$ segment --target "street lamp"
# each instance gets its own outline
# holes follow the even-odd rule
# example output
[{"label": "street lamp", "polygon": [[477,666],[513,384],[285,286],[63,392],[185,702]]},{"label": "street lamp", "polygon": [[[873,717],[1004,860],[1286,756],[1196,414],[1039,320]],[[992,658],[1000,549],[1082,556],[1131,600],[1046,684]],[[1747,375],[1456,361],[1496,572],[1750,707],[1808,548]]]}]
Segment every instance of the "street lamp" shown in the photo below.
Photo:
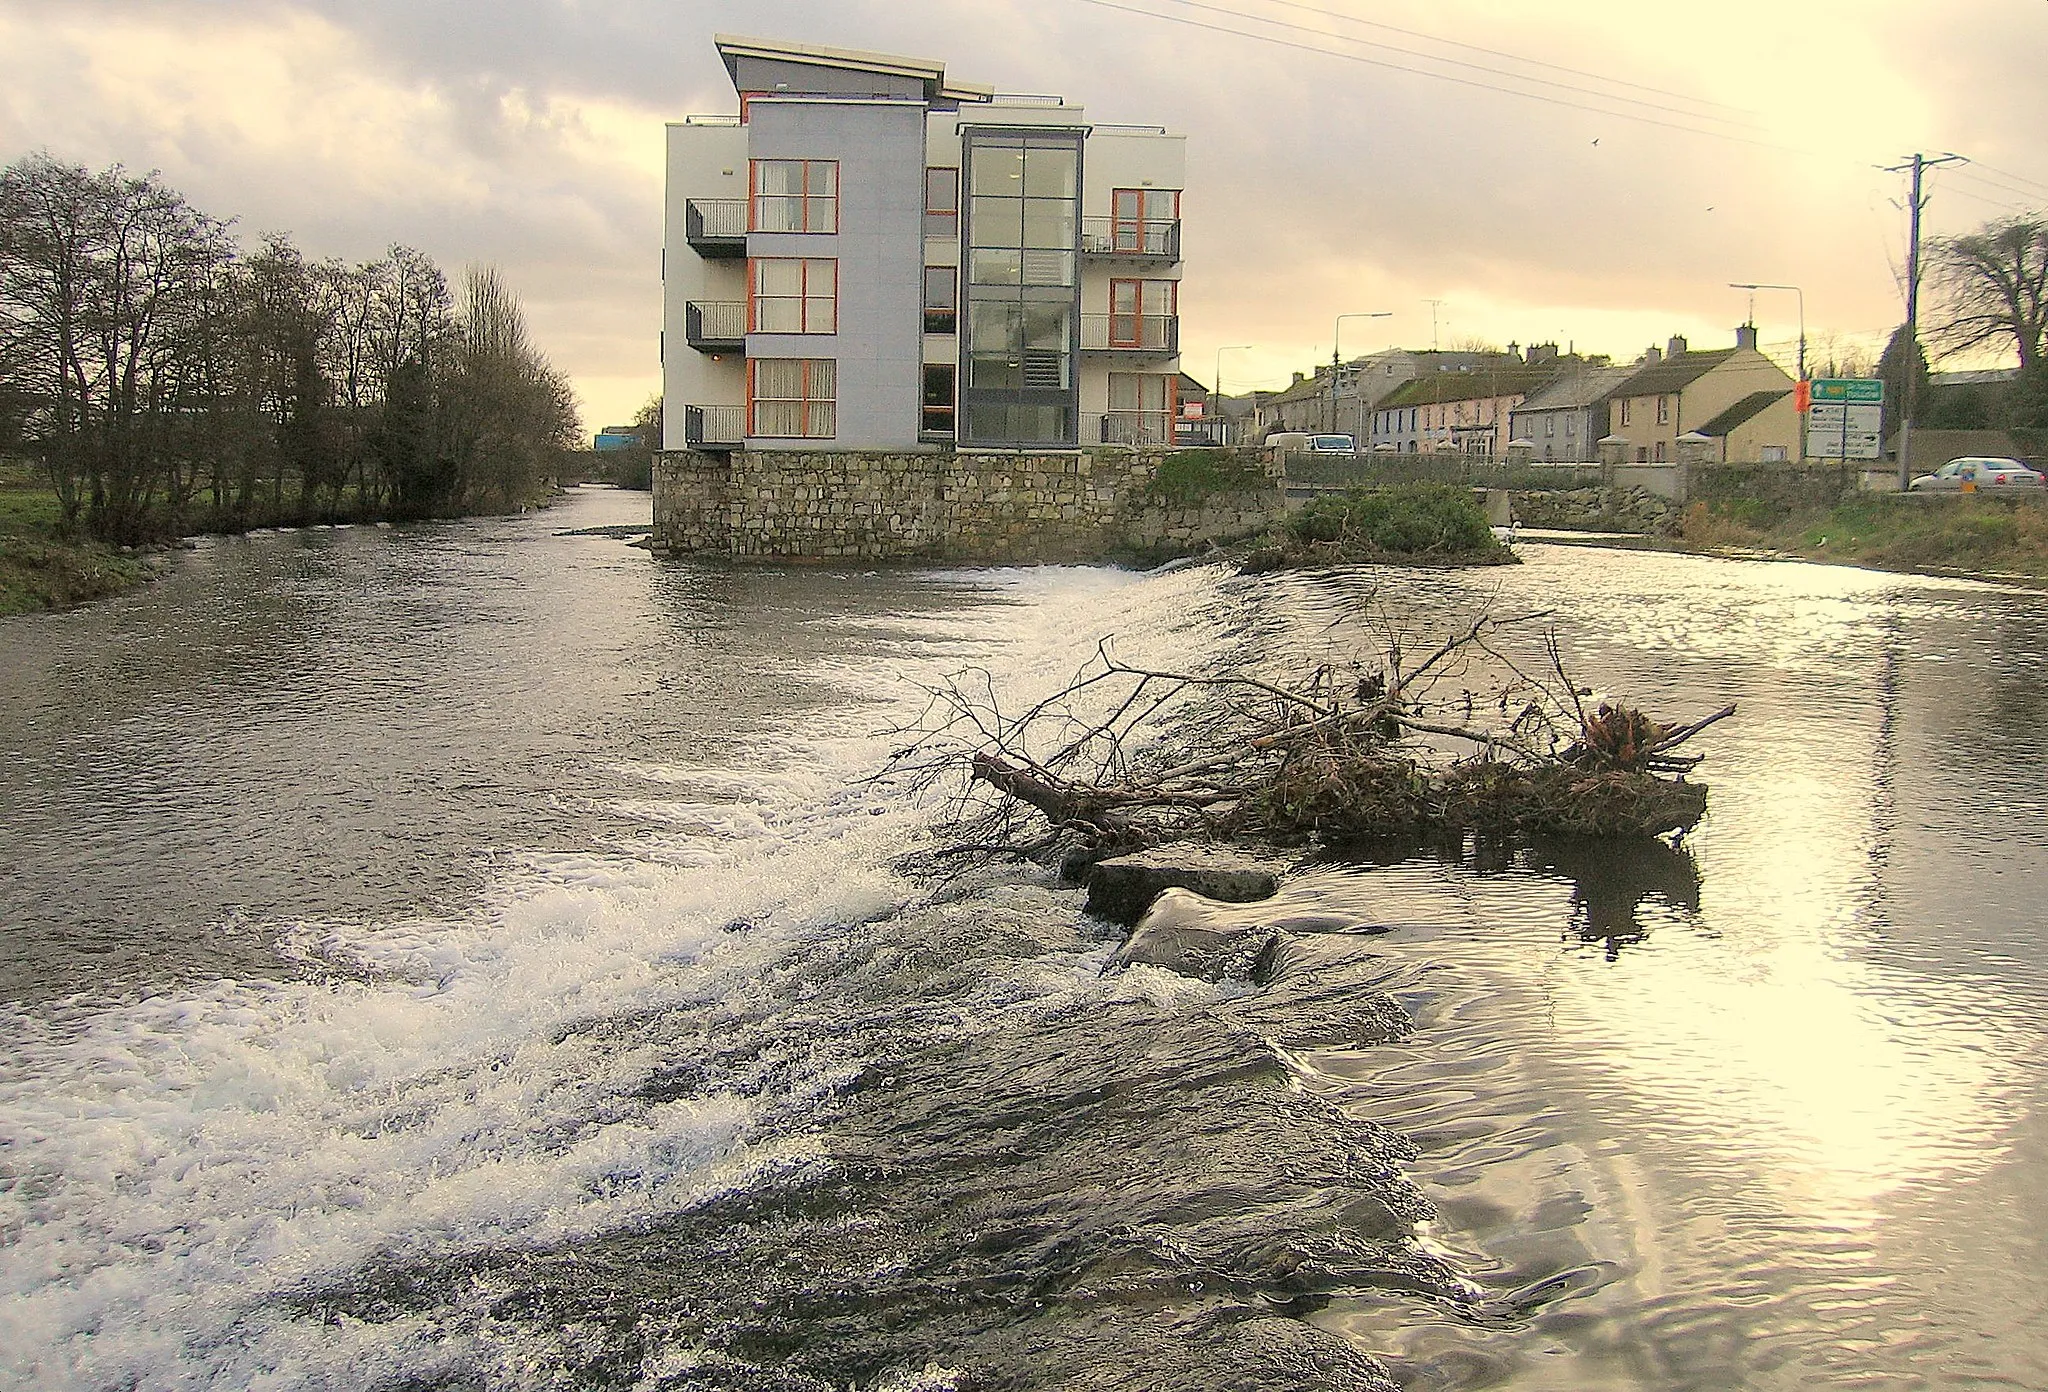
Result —
[{"label": "street lamp", "polygon": [[1739,288],[1751,292],[1750,321],[1754,325],[1754,292],[1761,290],[1789,291],[1797,295],[1799,331],[1797,367],[1799,380],[1806,380],[1806,338],[1803,305],[1803,292],[1799,286],[1784,284],[1730,282],[1730,288]]},{"label": "street lamp", "polygon": [[[1806,359],[1806,337],[1803,306],[1803,292],[1800,287],[1787,284],[1730,282],[1730,288],[1742,288],[1750,293],[1749,322],[1754,329],[1754,293],[1760,290],[1789,291],[1796,295],[1799,327],[1797,366],[1798,379],[1803,382],[1807,380]],[[1799,461],[1803,464],[1806,459],[1806,419],[1797,420]]]},{"label": "street lamp", "polygon": [[1224,395],[1221,374],[1221,362],[1223,354],[1229,351],[1248,350],[1256,345],[1245,344],[1243,345],[1228,345],[1219,347],[1216,352],[1215,373],[1213,377],[1213,393],[1220,414],[1222,408],[1221,402]]},{"label": "street lamp", "polygon": [[[1330,432],[1335,433],[1337,420],[1337,384],[1341,360],[1339,349],[1342,322],[1346,319],[1392,317],[1393,311],[1374,311],[1370,312],[1351,312],[1339,314],[1333,324],[1332,370],[1329,396],[1330,402]],[[1354,435],[1354,452],[1358,446]]]}]

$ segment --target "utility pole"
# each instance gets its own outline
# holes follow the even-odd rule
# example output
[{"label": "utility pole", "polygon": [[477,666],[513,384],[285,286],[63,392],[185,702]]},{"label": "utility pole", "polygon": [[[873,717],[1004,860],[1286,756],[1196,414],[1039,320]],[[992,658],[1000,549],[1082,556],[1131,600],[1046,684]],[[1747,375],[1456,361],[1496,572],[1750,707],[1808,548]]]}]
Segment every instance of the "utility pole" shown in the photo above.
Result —
[{"label": "utility pole", "polygon": [[1950,152],[1931,159],[1919,153],[1913,154],[1907,162],[1886,168],[1888,172],[1911,172],[1909,257],[1906,298],[1906,361],[1899,443],[1898,479],[1900,491],[1908,491],[1911,475],[1910,452],[1912,424],[1916,403],[1919,351],[1917,332],[1917,317],[1920,274],[1921,219],[1926,200],[1923,194],[1923,173],[1928,168],[1953,163],[1968,163],[1963,157]]}]

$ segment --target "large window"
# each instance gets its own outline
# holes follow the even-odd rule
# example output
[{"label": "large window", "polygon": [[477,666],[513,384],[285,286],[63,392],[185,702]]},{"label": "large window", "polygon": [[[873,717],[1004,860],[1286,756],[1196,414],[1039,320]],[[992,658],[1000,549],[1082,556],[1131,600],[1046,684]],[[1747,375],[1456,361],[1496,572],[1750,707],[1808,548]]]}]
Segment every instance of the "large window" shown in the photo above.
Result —
[{"label": "large window", "polygon": [[1079,339],[1078,256],[1081,132],[1063,129],[966,131],[963,176],[965,231],[960,287],[961,376],[958,385],[961,439],[971,444],[1059,445],[1077,443],[1078,391],[1074,361]]},{"label": "large window", "polygon": [[957,239],[960,189],[959,169],[950,167],[929,167],[926,172],[926,190],[924,224],[924,236]]},{"label": "large window", "polygon": [[923,328],[926,333],[941,334],[954,334],[957,330],[957,313],[958,307],[957,288],[958,280],[956,268],[947,266],[927,266],[924,271],[924,303]]},{"label": "large window", "polygon": [[838,165],[836,161],[784,160],[763,159],[751,161],[751,232],[833,233],[838,231]]},{"label": "large window", "polygon": [[748,436],[768,438],[831,438],[836,432],[836,361],[829,359],[783,359],[763,358],[748,361],[749,396]]},{"label": "large window", "polygon": [[955,401],[956,367],[949,363],[927,363],[923,368],[922,402],[920,429],[923,434],[952,436],[955,430]]},{"label": "large window", "polygon": [[1177,413],[1177,376],[1173,374],[1110,373],[1108,380],[1109,418],[1105,435],[1105,441],[1135,445],[1172,444],[1173,421]]},{"label": "large window", "polygon": [[836,334],[837,261],[824,258],[754,258],[752,266],[749,331],[757,333]]},{"label": "large window", "polygon": [[1112,248],[1117,251],[1165,254],[1171,247],[1172,230],[1180,215],[1180,190],[1119,188],[1112,191]]},{"label": "large window", "polygon": [[1108,346],[1131,348],[1167,348],[1172,342],[1172,321],[1177,307],[1177,282],[1165,280],[1111,280]]}]

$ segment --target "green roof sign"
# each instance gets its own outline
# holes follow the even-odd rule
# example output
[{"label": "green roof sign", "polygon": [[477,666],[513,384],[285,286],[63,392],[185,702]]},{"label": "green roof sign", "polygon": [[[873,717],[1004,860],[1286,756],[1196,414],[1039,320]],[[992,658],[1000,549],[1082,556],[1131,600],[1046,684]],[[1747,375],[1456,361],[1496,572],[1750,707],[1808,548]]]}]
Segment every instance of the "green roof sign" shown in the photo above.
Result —
[{"label": "green roof sign", "polygon": [[1816,402],[1876,403],[1884,400],[1883,380],[1879,379],[1814,379],[1811,383],[1811,399]]}]

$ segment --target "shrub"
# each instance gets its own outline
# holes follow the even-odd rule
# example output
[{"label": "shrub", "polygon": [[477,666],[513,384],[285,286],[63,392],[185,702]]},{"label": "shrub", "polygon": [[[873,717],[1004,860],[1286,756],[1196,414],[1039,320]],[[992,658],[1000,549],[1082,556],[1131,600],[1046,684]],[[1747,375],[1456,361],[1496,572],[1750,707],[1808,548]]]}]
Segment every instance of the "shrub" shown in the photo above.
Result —
[{"label": "shrub", "polygon": [[1274,486],[1261,463],[1228,448],[1180,449],[1166,455],[1146,487],[1147,495],[1173,506],[1191,506],[1213,495],[1261,492]]},{"label": "shrub", "polygon": [[1392,555],[1441,555],[1488,551],[1498,546],[1484,513],[1469,489],[1453,485],[1424,483],[1379,490],[1355,490],[1339,496],[1318,498],[1291,516],[1287,524],[1295,540],[1306,543],[1334,543]]}]

